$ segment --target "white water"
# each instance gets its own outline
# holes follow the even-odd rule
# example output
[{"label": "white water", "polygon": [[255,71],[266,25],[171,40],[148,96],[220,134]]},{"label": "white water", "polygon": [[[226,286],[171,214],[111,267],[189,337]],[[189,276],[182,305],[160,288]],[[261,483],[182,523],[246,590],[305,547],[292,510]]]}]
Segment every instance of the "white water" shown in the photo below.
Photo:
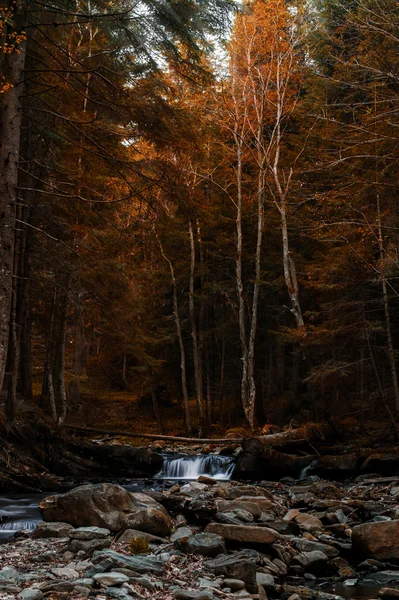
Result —
[{"label": "white water", "polygon": [[211,477],[218,480],[230,480],[234,469],[234,459],[228,457],[216,455],[193,455],[191,456],[183,456],[178,457],[164,456],[163,469],[154,477],[160,479],[169,479],[196,480],[199,476],[204,475]]}]

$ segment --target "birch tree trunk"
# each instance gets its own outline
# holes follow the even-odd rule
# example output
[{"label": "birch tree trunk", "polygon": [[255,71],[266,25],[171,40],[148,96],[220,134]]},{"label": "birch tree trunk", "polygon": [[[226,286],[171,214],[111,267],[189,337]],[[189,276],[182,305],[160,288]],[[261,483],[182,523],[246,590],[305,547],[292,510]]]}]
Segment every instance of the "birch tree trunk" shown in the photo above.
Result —
[{"label": "birch tree trunk", "polygon": [[[1,73],[12,86],[1,95],[1,113],[2,133],[0,163],[0,304],[0,391],[3,385],[6,365],[10,320],[14,251],[14,235],[16,212],[18,181],[18,168],[21,134],[21,124],[22,118],[21,99],[23,91],[23,79],[26,51],[26,42],[22,41],[17,51],[2,55]],[[15,0],[14,5],[14,30],[18,35],[24,31],[26,9],[24,0]]]},{"label": "birch tree trunk", "polygon": [[178,306],[177,285],[174,268],[172,263],[166,255],[161,241],[156,231],[154,230],[155,235],[163,258],[168,265],[171,277],[173,296],[173,310],[180,353],[181,380],[183,397],[185,420],[185,425],[187,434],[191,434],[192,430],[189,409],[187,384],[186,367],[186,357],[184,343],[182,334],[180,316]]}]

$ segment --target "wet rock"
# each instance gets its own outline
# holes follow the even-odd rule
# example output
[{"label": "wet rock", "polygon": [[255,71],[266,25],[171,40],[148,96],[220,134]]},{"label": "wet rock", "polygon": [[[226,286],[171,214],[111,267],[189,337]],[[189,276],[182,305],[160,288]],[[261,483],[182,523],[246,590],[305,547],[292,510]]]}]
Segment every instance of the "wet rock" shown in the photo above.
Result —
[{"label": "wet rock", "polygon": [[104,483],[96,485],[83,485],[64,494],[60,494],[48,497],[40,502],[39,508],[45,521],[62,521],[78,527],[82,525],[89,525],[106,528],[112,531],[131,528],[141,530],[155,535],[164,536],[169,535],[172,527],[172,522],[165,508],[147,495],[130,493],[118,485]]},{"label": "wet rock", "polygon": [[389,599],[398,599],[399,597],[399,589],[395,588],[385,587],[379,591],[379,594],[380,598]]},{"label": "wet rock", "polygon": [[209,557],[214,557],[225,553],[226,551],[224,539],[220,535],[216,535],[212,533],[205,532],[178,539],[175,543],[175,547],[186,554],[194,554]]},{"label": "wet rock", "polygon": [[233,555],[220,556],[204,563],[204,567],[218,575],[226,576],[230,578],[239,579],[245,582],[247,590],[252,593],[257,593],[256,572],[256,564],[260,557],[256,551],[250,550],[244,550]]},{"label": "wet rock", "polygon": [[205,531],[208,533],[213,533],[221,536],[226,540],[230,541],[247,543],[272,544],[280,538],[280,535],[272,529],[266,527],[262,527],[241,525],[232,525],[216,523],[211,523],[206,526]]},{"label": "wet rock", "polygon": [[386,522],[367,523],[353,527],[352,534],[352,542],[353,550],[364,556],[373,558],[378,560],[399,559],[399,519]]},{"label": "wet rock", "polygon": [[48,538],[65,538],[69,537],[74,530],[73,526],[67,523],[61,522],[53,522],[49,523],[45,522],[39,522],[35,530],[33,531],[32,536],[33,539]]},{"label": "wet rock", "polygon": [[399,581],[399,571],[384,570],[386,571],[381,571],[376,573],[372,573],[367,575],[367,579],[372,581],[378,584],[385,585],[383,584],[398,583]]},{"label": "wet rock", "polygon": [[211,477],[205,475],[201,475],[198,479],[197,481],[200,483],[203,483],[207,485],[215,485],[217,484],[217,480]]}]

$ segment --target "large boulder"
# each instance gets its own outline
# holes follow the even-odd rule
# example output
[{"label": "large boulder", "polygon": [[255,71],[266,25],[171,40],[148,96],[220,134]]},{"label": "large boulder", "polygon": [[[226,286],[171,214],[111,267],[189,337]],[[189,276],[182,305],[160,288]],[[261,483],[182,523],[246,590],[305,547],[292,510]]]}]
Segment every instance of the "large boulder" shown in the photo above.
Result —
[{"label": "large boulder", "polygon": [[352,541],[353,551],[358,553],[363,556],[380,560],[399,559],[399,520],[391,520],[391,521],[368,523],[363,524],[353,527],[352,534]]},{"label": "large boulder", "polygon": [[131,493],[118,485],[104,483],[96,485],[83,485],[63,494],[59,494],[45,498],[40,503],[39,508],[44,520],[68,523],[76,527],[87,526],[105,527],[111,531],[118,531],[130,528],[161,536],[166,536],[170,534],[172,527],[172,522],[169,515],[164,507],[150,497],[144,494]]},{"label": "large boulder", "polygon": [[358,463],[358,458],[356,454],[352,453],[344,455],[326,455],[318,457],[315,465],[312,470],[312,472],[322,477],[346,477],[356,472]]}]

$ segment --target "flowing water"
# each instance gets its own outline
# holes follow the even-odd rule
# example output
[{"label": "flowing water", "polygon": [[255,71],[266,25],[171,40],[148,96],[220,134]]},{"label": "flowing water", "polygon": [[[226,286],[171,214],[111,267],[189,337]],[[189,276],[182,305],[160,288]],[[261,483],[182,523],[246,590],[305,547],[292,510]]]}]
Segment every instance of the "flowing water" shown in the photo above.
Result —
[{"label": "flowing water", "polygon": [[[230,480],[234,467],[234,458],[215,455],[178,455],[165,455],[162,470],[151,480],[136,480],[123,486],[130,492],[141,492],[152,487],[159,487],[159,480],[195,480],[201,475],[207,475],[219,480]],[[46,494],[32,494],[28,495],[12,494],[8,496],[0,497],[0,543],[5,542],[13,538],[16,531],[24,529],[33,530],[41,519],[38,507],[40,500],[52,494],[50,492]]]},{"label": "flowing water", "polygon": [[231,479],[235,464],[235,460],[229,457],[218,455],[205,455],[169,456],[165,455],[162,469],[155,477],[156,479],[175,480],[197,480],[199,476],[204,475],[211,477],[217,480],[227,480]]}]

